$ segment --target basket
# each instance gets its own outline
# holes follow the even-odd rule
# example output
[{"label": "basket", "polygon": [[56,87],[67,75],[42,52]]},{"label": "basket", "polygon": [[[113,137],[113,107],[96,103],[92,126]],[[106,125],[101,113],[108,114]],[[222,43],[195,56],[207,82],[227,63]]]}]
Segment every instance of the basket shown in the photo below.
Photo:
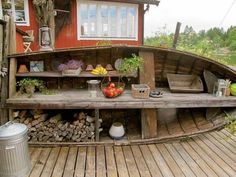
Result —
[{"label": "basket", "polygon": [[132,97],[137,98],[145,99],[149,98],[150,91],[150,87],[146,84],[132,84],[131,93]]},{"label": "basket", "polygon": [[70,69],[64,70],[62,72],[62,76],[77,76],[81,73],[82,69],[81,67],[75,70]]},{"label": "basket", "polygon": [[[108,82],[106,83],[102,83],[101,85],[102,93],[103,93],[105,97],[110,98],[114,98],[120,95],[124,92],[125,87],[125,83],[121,82]],[[110,85],[111,83],[115,85],[114,86],[113,89]]]}]

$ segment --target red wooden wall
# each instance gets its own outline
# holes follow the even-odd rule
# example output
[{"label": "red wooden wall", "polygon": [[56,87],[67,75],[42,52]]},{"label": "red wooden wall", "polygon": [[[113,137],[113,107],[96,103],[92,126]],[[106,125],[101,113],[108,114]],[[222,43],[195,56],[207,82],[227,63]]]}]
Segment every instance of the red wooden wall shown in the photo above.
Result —
[{"label": "red wooden wall", "polygon": [[[78,40],[77,37],[77,7],[76,0],[72,0],[71,9],[71,23],[68,25],[63,27],[55,41],[55,48],[67,48],[83,46],[95,45],[98,41],[96,40]],[[35,39],[31,46],[32,46],[31,49],[35,51],[39,50],[38,41],[38,30],[39,28],[36,20],[34,11],[32,3],[32,0],[29,0],[30,26],[20,26],[16,27],[24,31],[29,30],[34,30],[34,35]],[[114,40],[113,39],[112,44],[124,44],[135,45],[139,45],[143,43],[143,21],[144,11],[144,7],[141,3],[141,5],[139,5],[138,24],[138,41],[132,40],[127,41],[123,40]],[[17,52],[19,52],[20,53],[24,51],[23,44],[22,36],[18,33],[17,34],[16,40],[17,42]]]}]

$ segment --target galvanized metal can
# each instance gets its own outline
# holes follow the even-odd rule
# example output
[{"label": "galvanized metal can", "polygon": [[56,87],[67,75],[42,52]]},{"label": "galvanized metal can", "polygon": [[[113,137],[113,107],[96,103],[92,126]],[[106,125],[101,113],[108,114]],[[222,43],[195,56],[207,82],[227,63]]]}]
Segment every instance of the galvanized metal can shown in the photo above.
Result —
[{"label": "galvanized metal can", "polygon": [[0,177],[25,177],[29,172],[31,168],[29,155],[27,139],[27,133],[28,129],[26,125],[18,123],[8,122],[0,127]]}]

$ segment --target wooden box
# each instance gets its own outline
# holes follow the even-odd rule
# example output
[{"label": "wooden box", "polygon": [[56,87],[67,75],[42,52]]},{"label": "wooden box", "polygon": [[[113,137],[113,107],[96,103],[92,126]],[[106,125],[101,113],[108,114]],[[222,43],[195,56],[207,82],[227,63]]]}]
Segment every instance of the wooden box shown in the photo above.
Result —
[{"label": "wooden box", "polygon": [[201,78],[199,76],[195,75],[191,75],[173,74],[167,74],[168,84],[169,82],[169,87],[172,93],[173,92],[188,93],[192,93],[203,92],[204,90],[203,84]]},{"label": "wooden box", "polygon": [[132,84],[131,93],[132,97],[136,98],[140,98],[145,99],[149,98],[150,91],[150,87],[146,84]]}]

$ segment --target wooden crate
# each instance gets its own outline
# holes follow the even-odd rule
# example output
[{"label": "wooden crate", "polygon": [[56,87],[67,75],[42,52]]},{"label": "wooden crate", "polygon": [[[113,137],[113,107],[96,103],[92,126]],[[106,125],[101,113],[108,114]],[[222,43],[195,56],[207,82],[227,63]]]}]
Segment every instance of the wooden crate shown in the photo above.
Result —
[{"label": "wooden crate", "polygon": [[204,91],[203,83],[200,77],[196,75],[191,75],[173,74],[167,74],[168,84],[169,82],[169,87],[172,93],[173,92],[189,93],[193,93],[202,92]]}]

